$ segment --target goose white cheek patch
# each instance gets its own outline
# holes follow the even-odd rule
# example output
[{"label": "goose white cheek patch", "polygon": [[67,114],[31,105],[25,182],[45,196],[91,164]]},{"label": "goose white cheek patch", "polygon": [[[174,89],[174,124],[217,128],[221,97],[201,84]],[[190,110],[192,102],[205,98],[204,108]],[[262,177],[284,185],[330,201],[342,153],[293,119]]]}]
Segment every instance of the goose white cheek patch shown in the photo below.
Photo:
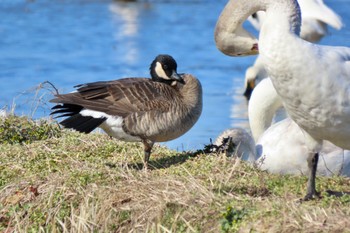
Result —
[{"label": "goose white cheek patch", "polygon": [[170,79],[166,74],[162,67],[162,66],[158,61],[156,64],[155,71],[158,76],[164,79],[170,80],[168,79]]}]

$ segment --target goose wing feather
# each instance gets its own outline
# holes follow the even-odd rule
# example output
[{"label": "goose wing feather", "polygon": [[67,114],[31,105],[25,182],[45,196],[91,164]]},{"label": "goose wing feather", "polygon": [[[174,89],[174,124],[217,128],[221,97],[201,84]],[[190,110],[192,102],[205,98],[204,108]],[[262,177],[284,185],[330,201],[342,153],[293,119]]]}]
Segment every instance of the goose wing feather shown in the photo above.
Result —
[{"label": "goose wing feather", "polygon": [[91,110],[104,112],[109,115],[126,116],[135,112],[144,112],[157,110],[160,111],[167,111],[170,107],[170,101],[175,97],[174,89],[170,86],[158,82],[154,82],[146,78],[129,78],[125,79],[103,82],[95,82],[76,86],[77,92],[61,95],[57,95],[51,102],[56,103],[71,104],[78,105]]}]

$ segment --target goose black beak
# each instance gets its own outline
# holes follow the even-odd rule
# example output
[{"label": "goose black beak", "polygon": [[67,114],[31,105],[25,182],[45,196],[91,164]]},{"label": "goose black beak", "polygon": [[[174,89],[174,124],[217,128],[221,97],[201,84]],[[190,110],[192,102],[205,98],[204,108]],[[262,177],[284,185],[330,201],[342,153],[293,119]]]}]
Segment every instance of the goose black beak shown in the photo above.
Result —
[{"label": "goose black beak", "polygon": [[180,75],[174,70],[172,74],[171,75],[171,79],[180,83],[185,84],[185,83],[181,75]]}]

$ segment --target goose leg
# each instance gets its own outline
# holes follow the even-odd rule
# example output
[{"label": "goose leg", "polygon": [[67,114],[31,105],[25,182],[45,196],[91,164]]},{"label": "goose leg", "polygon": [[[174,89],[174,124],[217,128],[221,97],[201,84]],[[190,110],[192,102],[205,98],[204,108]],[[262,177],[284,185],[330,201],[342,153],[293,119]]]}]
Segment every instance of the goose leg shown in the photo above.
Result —
[{"label": "goose leg", "polygon": [[317,167],[319,157],[319,153],[315,153],[313,156],[309,156],[308,160],[306,161],[308,162],[309,174],[307,185],[307,193],[303,200],[306,201],[310,200],[314,198],[314,196],[317,196],[318,194],[316,190],[316,186],[315,183]]},{"label": "goose leg", "polygon": [[148,168],[148,164],[152,148],[153,148],[154,142],[146,139],[144,141],[143,139],[144,149],[144,169],[147,170]]}]

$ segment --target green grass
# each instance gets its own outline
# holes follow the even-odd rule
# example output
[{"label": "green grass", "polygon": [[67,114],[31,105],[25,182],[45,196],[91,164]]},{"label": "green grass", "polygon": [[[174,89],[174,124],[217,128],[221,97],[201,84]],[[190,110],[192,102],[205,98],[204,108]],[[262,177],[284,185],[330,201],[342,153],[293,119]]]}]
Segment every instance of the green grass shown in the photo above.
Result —
[{"label": "green grass", "polygon": [[31,120],[24,116],[22,117],[18,117],[11,115],[5,118],[0,118],[0,143],[3,144],[28,143],[38,140],[44,140],[51,137],[59,137],[61,132],[57,124],[56,125],[43,120],[35,121]]},{"label": "green grass", "polygon": [[142,169],[143,147],[140,143],[127,143],[118,141],[100,133],[84,134],[60,129],[57,124],[43,121],[36,122],[24,117],[11,117],[0,120],[0,232],[350,232],[350,196],[338,198],[327,195],[326,190],[349,191],[350,179],[342,177],[317,177],[317,189],[322,192],[322,198],[300,204],[299,200],[305,193],[306,177],[288,175],[284,176],[271,174],[260,171],[239,160],[229,159],[222,155],[187,152],[176,152],[160,146],[155,146],[150,161],[151,168],[147,172]]}]

